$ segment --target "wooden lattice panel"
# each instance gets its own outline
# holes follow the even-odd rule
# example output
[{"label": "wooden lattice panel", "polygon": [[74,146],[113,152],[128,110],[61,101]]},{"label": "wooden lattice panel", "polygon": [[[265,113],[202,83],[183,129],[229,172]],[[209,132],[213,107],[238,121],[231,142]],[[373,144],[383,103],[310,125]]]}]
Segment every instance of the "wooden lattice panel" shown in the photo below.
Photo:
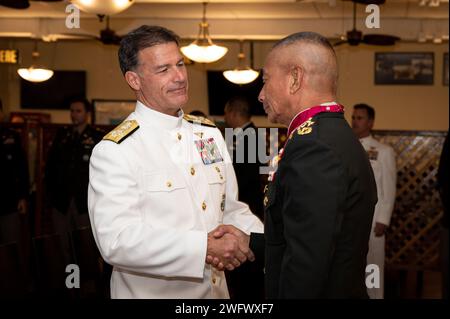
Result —
[{"label": "wooden lattice panel", "polygon": [[437,170],[445,136],[445,132],[407,132],[377,131],[374,135],[381,142],[392,146],[396,152],[397,166],[397,193],[395,206],[386,240],[386,264],[391,266],[423,269],[436,267],[439,256],[440,232],[440,222],[443,211],[437,187]]}]

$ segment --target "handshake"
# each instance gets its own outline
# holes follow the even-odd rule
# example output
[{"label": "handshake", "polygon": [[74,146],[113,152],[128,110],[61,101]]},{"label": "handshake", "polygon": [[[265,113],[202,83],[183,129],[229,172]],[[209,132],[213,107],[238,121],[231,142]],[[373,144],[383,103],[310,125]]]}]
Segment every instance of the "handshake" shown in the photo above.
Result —
[{"label": "handshake", "polygon": [[255,257],[253,253],[249,248],[250,236],[246,234],[237,228],[231,225],[219,225],[216,229],[208,233],[206,263],[210,264],[220,271],[226,269],[230,271],[238,267],[247,260],[254,261]]}]

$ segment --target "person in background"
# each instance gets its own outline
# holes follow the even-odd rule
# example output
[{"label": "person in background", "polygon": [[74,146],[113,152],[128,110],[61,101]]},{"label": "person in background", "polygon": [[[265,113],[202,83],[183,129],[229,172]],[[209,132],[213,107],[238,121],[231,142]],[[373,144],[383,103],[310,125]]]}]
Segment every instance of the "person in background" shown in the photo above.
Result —
[{"label": "person in background", "polygon": [[45,181],[47,194],[51,208],[54,231],[61,236],[65,260],[72,262],[74,257],[71,245],[72,240],[71,235],[74,230],[90,227],[87,204],[87,191],[89,180],[89,163],[91,154],[94,147],[101,139],[104,134],[99,130],[94,128],[88,123],[92,105],[84,98],[74,98],[69,103],[72,125],[64,127],[58,130],[49,150],[45,172]]},{"label": "person in background", "polygon": [[[17,247],[24,280],[30,281],[29,262],[26,250],[27,244],[24,240],[29,234],[22,233],[23,229],[21,225],[26,223],[28,209],[29,187],[29,177],[27,156],[22,146],[22,141],[20,136],[15,130],[5,127],[3,105],[0,99],[0,174],[1,178],[0,187],[0,245],[4,245],[17,243]],[[24,282],[24,290],[28,286],[30,282]]]},{"label": "person in background", "polygon": [[379,287],[368,288],[368,294],[371,299],[384,299],[384,275],[385,253],[385,235],[390,222],[391,217],[394,207],[396,195],[396,181],[397,173],[396,168],[395,151],[389,146],[378,142],[371,134],[375,118],[375,110],[370,106],[366,104],[355,104],[352,116],[352,127],[368,155],[375,177],[377,187],[378,201],[375,208],[369,244],[369,249],[367,257],[367,265],[373,264],[379,266],[380,276],[380,283]]},{"label": "person in background", "polygon": [[[251,120],[250,103],[244,96],[235,96],[228,100],[224,109],[224,119],[227,127],[233,128],[234,137],[232,145],[228,146],[232,154],[233,164],[237,179],[239,192],[238,195],[239,200],[248,204],[253,213],[263,220],[263,194],[261,184],[261,176],[259,171],[261,164],[258,159],[258,138],[257,129]],[[230,295],[232,299],[264,299],[264,275],[262,267],[258,267],[258,263],[247,263],[232,272],[226,272],[227,280],[230,291]]]}]

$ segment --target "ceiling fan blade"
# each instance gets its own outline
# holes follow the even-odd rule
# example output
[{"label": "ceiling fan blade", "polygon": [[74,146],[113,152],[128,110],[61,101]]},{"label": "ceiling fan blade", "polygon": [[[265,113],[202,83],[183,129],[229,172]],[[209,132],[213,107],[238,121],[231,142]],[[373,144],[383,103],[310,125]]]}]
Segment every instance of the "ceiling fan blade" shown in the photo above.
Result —
[{"label": "ceiling fan blade", "polygon": [[29,7],[30,5],[29,1],[27,0],[0,0],[0,5],[3,6],[10,8],[17,9],[25,9]]},{"label": "ceiling fan blade", "polygon": [[395,36],[378,34],[368,34],[363,36],[362,42],[366,44],[373,45],[385,46],[394,45],[398,40],[399,42],[400,38]]}]

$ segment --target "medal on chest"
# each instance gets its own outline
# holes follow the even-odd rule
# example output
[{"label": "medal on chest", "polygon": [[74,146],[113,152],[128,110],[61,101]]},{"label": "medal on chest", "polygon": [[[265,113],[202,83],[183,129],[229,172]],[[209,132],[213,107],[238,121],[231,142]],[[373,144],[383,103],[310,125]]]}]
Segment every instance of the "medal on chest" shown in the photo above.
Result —
[{"label": "medal on chest", "polygon": [[209,138],[207,139],[203,139],[195,141],[196,147],[201,157],[204,164],[207,165],[223,161],[221,154],[217,145],[215,142],[214,138]]}]

